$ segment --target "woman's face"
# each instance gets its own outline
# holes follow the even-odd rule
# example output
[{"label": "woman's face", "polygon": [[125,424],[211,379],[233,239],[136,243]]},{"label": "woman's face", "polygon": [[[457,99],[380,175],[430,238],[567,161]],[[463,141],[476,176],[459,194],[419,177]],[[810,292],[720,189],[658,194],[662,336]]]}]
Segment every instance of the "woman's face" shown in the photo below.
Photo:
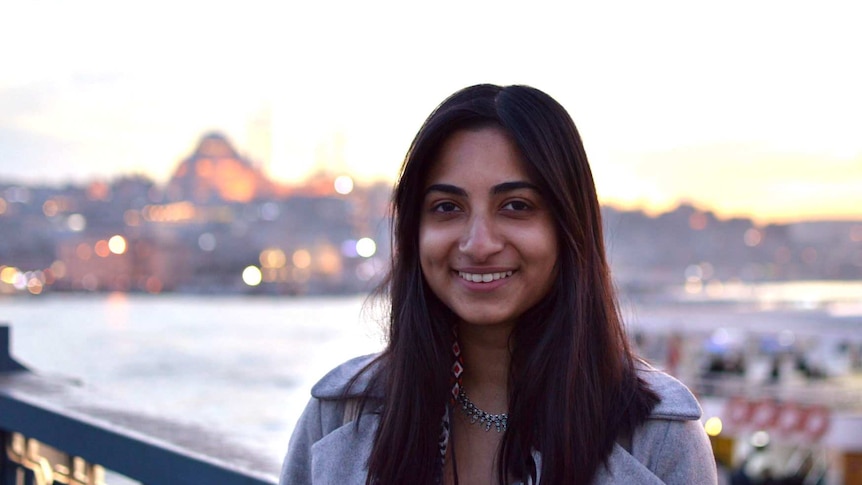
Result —
[{"label": "woman's face", "polygon": [[457,131],[444,142],[426,181],[421,209],[419,239],[420,264],[426,281],[436,296],[460,317],[464,323],[480,325],[504,324],[513,325],[522,314],[546,295],[554,281],[558,252],[557,237],[552,215],[539,189],[526,174],[520,151],[498,127]]}]

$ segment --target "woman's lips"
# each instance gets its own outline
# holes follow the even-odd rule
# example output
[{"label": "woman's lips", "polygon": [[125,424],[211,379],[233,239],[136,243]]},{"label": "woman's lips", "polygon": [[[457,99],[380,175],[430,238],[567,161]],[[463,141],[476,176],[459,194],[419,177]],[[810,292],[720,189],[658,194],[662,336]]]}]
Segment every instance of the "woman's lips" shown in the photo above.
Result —
[{"label": "woman's lips", "polygon": [[510,277],[513,273],[513,271],[509,270],[508,271],[494,272],[486,272],[482,273],[478,272],[474,272],[458,271],[458,276],[465,281],[476,283],[489,283],[498,280]]}]

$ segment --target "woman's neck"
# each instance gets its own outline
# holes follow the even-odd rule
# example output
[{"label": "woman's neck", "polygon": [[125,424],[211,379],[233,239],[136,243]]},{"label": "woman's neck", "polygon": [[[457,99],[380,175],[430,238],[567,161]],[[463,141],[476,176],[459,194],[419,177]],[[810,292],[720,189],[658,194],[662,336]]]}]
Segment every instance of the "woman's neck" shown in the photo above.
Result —
[{"label": "woman's neck", "polygon": [[472,325],[461,323],[458,328],[458,333],[465,369],[462,383],[470,399],[483,410],[492,414],[508,412],[508,385],[510,358],[509,339],[512,330],[511,326],[495,325]]}]

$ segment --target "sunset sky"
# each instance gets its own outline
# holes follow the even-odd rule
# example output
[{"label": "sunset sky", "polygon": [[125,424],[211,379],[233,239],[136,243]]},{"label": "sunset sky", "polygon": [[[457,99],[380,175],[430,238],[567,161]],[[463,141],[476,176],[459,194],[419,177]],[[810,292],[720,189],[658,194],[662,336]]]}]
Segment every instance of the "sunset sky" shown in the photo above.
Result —
[{"label": "sunset sky", "polygon": [[412,136],[435,105],[456,89],[480,82],[532,84],[554,96],[569,110],[582,133],[604,203],[659,212],[686,201],[725,216],[748,216],[762,222],[807,219],[862,219],[862,16],[862,8],[849,1],[600,2],[448,1],[423,2],[341,1],[276,2],[267,0],[126,2],[81,0],[6,2],[0,7],[0,181],[63,183],[143,173],[163,183],[206,131],[217,130],[227,135],[237,149],[277,179],[295,182],[321,168],[366,179],[394,179]]}]

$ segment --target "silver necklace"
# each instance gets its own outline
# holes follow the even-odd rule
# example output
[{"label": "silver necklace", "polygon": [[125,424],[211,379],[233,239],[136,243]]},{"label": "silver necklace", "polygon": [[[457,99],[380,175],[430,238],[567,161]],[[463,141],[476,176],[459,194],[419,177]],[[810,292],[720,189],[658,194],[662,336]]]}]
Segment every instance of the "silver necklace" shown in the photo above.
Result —
[{"label": "silver necklace", "polygon": [[470,424],[478,423],[484,427],[485,431],[489,431],[493,425],[497,432],[502,432],[507,430],[508,417],[508,413],[494,414],[490,414],[478,408],[470,401],[465,392],[463,387],[461,387],[456,401],[461,405],[461,408],[470,420]]}]

